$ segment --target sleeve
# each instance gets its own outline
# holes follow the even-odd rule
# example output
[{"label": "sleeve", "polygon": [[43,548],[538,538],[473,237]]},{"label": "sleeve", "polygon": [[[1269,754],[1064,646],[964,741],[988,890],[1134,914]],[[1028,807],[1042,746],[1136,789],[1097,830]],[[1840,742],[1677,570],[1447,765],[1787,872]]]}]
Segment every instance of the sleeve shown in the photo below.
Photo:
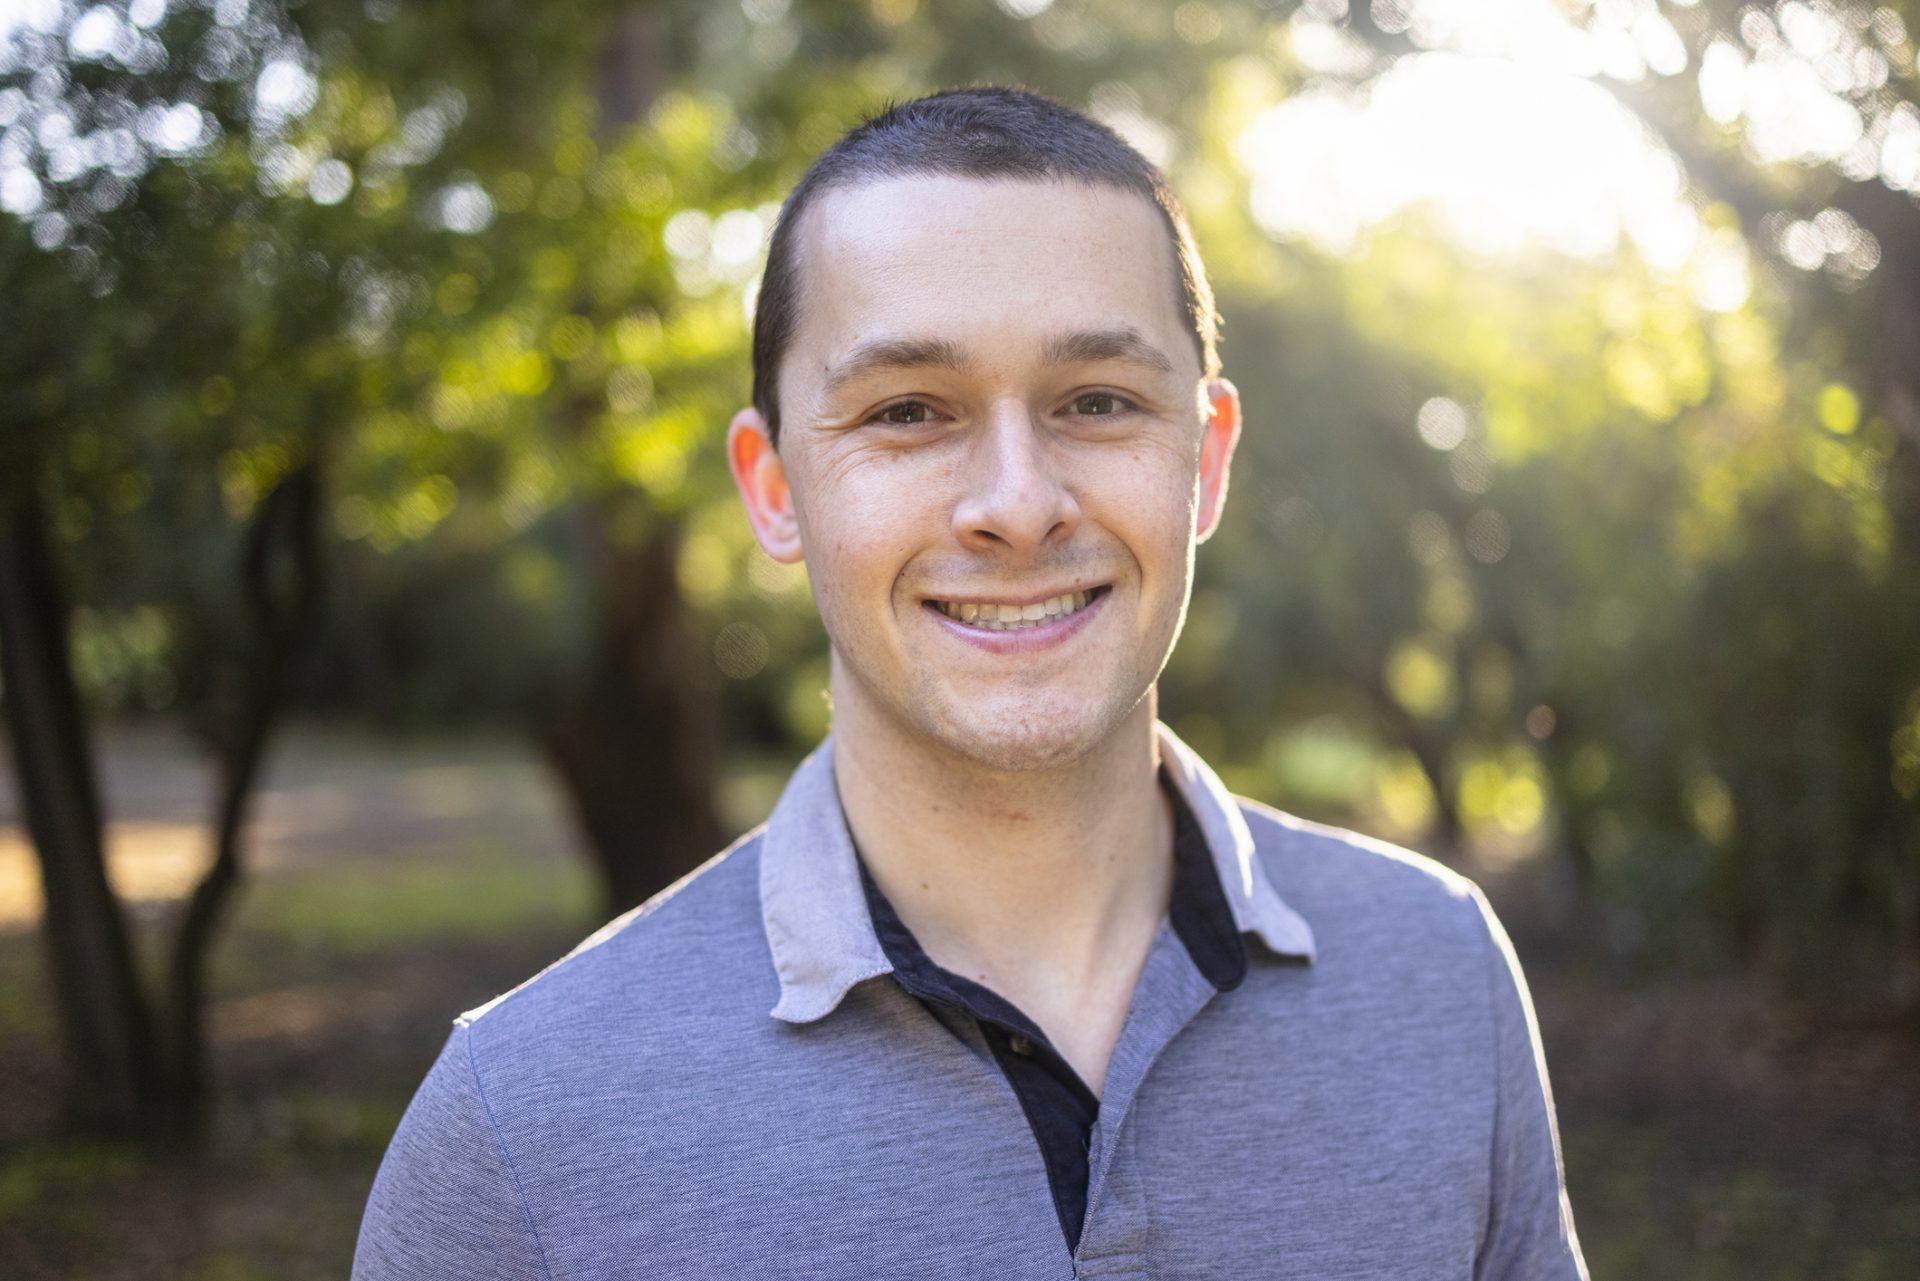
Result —
[{"label": "sleeve", "polygon": [[1588,1281],[1566,1191],[1555,1113],[1536,1018],[1526,982],[1509,937],[1477,885],[1471,892],[1484,924],[1489,956],[1489,977],[1495,1039],[1497,1086],[1491,1153],[1490,1207],[1474,1275],[1477,1281]]},{"label": "sleeve", "polygon": [[379,1169],[361,1225],[351,1276],[359,1281],[551,1281],[540,1240],[511,1161],[492,1118],[472,1058],[471,1025],[462,1020],[456,1027],[403,1117]]}]

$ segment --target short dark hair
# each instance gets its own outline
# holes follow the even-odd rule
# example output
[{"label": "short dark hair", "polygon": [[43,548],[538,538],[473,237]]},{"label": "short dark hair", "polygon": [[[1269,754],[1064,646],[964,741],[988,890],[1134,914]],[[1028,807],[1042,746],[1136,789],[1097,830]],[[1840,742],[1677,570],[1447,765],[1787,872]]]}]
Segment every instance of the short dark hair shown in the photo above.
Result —
[{"label": "short dark hair", "polygon": [[1018,88],[987,86],[945,91],[890,106],[848,132],[817,158],[786,198],[774,227],[756,308],[752,351],[754,407],[762,414],[776,444],[779,430],[779,367],[798,319],[797,229],[807,209],[826,192],[894,178],[940,175],[985,179],[1070,180],[1133,191],[1147,198],[1159,212],[1173,248],[1183,308],[1205,378],[1220,373],[1216,347],[1219,320],[1208,280],[1180,202],[1160,171],[1113,130],[1050,98]]}]

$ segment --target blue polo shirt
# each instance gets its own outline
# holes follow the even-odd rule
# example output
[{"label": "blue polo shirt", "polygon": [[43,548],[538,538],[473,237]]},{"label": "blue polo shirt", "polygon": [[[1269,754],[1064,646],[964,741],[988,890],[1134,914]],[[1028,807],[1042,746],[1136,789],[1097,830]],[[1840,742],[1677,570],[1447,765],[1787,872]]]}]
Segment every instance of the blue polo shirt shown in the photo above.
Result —
[{"label": "blue polo shirt", "polygon": [[1084,1207],[1076,1240],[1064,1228],[1048,1159],[981,1019],[947,1017],[900,982],[876,929],[836,792],[830,741],[798,768],[768,823],[516,990],[462,1016],[400,1125],[374,1184],[353,1267],[359,1281],[632,1278],[1331,1278],[1585,1278],[1562,1178],[1551,1098],[1527,990],[1507,938],[1476,886],[1420,856],[1238,801],[1182,742],[1159,727],[1166,776],[1192,813],[1247,960],[1240,982],[1222,989],[1165,922],[1148,953],[1088,1133]]}]

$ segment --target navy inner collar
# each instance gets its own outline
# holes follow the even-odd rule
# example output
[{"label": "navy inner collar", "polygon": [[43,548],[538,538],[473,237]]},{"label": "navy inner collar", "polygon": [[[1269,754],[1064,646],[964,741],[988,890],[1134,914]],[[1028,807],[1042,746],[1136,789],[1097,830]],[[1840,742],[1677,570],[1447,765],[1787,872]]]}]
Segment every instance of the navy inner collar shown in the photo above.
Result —
[{"label": "navy inner collar", "polygon": [[[1174,821],[1174,874],[1168,914],[1171,928],[1204,978],[1219,992],[1231,991],[1243,981],[1247,966],[1247,953],[1198,820],[1162,765],[1158,780],[1172,806]],[[976,1011],[1044,1043],[1040,1029],[1008,1001],[979,984],[944,969],[931,960],[875,882],[854,843],[862,886],[877,939],[900,981],[916,993]]]}]

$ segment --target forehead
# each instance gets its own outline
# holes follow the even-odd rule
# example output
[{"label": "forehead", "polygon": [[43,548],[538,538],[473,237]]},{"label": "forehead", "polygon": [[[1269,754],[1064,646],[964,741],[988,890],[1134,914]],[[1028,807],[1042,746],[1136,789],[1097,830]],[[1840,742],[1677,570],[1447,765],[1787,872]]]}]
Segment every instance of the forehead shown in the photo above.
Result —
[{"label": "forehead", "polygon": [[805,349],[810,359],[800,374],[819,373],[823,358],[864,340],[885,336],[939,336],[973,348],[1017,347],[1031,337],[1083,326],[1131,326],[1175,359],[1197,362],[1186,332],[1171,241],[1159,211],[1143,196],[1123,189],[1071,181],[984,180],[935,175],[892,179],[827,192],[809,209],[798,235],[799,321],[789,355]]}]

